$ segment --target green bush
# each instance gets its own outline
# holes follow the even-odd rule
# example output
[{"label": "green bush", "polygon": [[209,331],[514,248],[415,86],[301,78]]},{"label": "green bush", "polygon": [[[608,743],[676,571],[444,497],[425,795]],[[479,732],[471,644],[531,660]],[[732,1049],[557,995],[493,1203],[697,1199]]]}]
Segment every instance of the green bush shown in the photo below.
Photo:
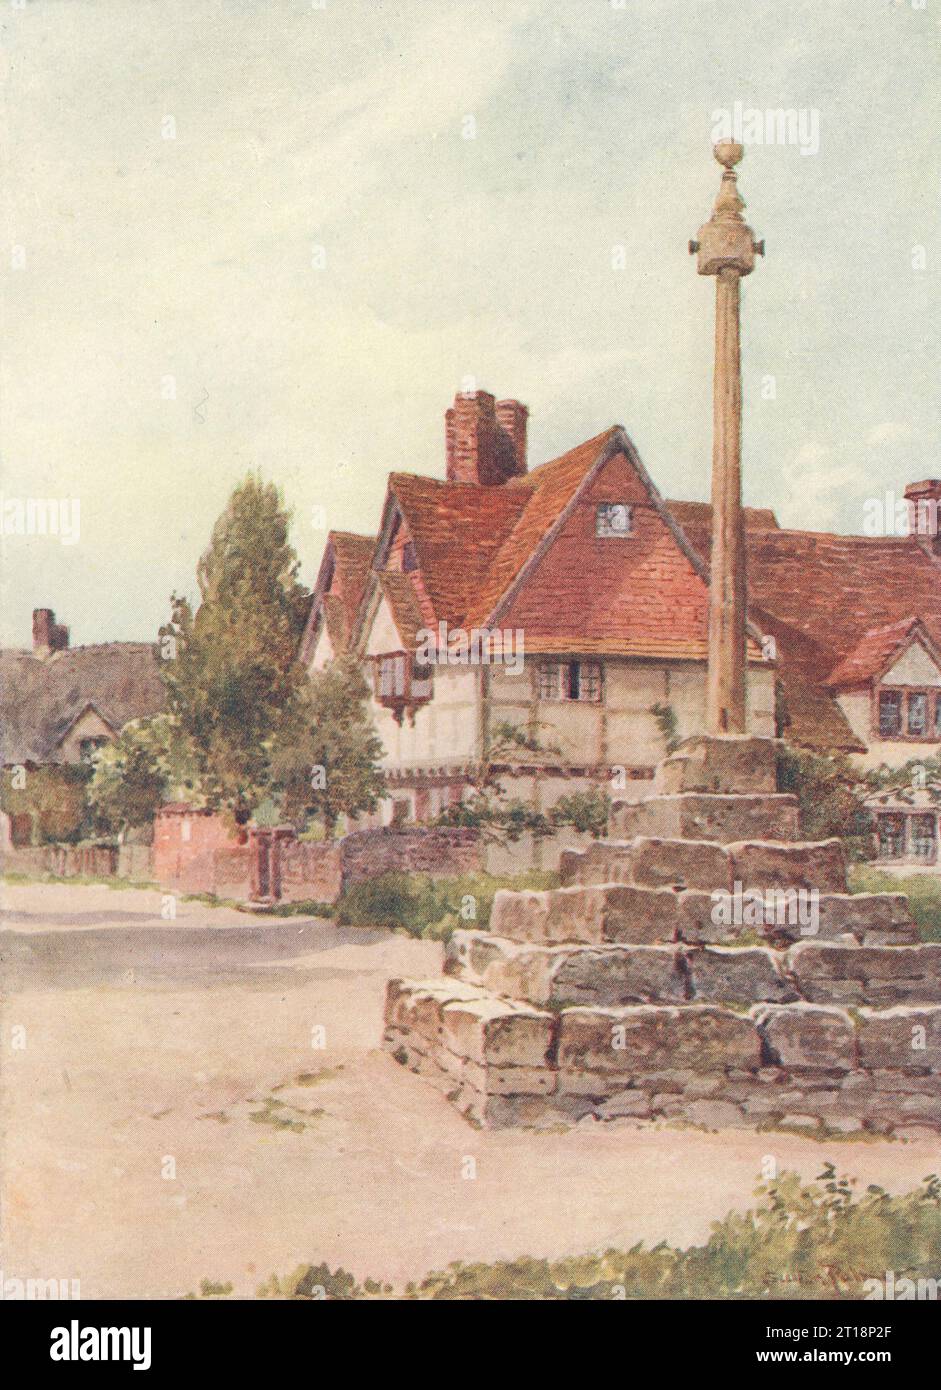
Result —
[{"label": "green bush", "polygon": [[867,1296],[867,1280],[883,1280],[887,1271],[914,1281],[937,1279],[941,1232],[941,1181],[932,1173],[912,1192],[895,1196],[872,1184],[860,1196],[854,1192],[855,1180],[839,1176],[829,1162],[815,1182],[803,1185],[798,1174],[787,1172],[755,1189],[761,1203],[744,1214],[732,1212],[716,1224],[706,1244],[680,1249],[664,1243],[553,1260],[523,1258],[489,1264],[454,1263],[399,1292],[368,1279],[361,1285],[346,1270],[330,1271],[328,1265],[303,1266],[286,1279],[273,1278],[258,1291],[261,1296],[350,1299],[380,1296],[421,1300],[804,1299],[860,1299]]},{"label": "green bush", "polygon": [[798,802],[799,830],[802,838],[811,842],[837,836],[845,842],[851,858],[858,860],[870,858],[873,852],[871,819],[863,804],[871,789],[861,779],[861,775],[844,754],[818,754],[788,746],[778,753],[777,783],[779,791],[796,795]]},{"label": "green bush", "polygon": [[923,940],[927,942],[941,942],[941,878],[930,874],[892,875],[868,866],[859,865],[853,868],[850,878],[850,890],[855,893],[870,892],[903,893],[907,895],[912,916],[918,926]]},{"label": "green bush", "polygon": [[526,889],[545,889],[558,886],[558,874],[542,871],[532,871],[511,877],[497,877],[482,873],[437,879],[427,875],[391,873],[357,883],[344,891],[336,905],[334,916],[339,925],[361,927],[387,927],[402,930],[416,937],[446,940],[455,928],[464,927],[484,930],[488,928],[494,895],[499,888]]}]

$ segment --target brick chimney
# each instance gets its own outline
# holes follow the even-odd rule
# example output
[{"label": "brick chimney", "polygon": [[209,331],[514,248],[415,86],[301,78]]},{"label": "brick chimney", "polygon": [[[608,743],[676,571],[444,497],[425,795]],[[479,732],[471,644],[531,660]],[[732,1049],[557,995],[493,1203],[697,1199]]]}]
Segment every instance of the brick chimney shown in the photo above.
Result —
[{"label": "brick chimney", "polygon": [[904,492],[908,506],[910,534],[918,538],[936,554],[941,556],[941,479],[930,479],[909,484]]},{"label": "brick chimney", "polygon": [[53,609],[33,609],[32,620],[32,633],[33,653],[37,656],[48,656],[55,652],[67,649],[69,645],[69,631],[67,627],[56,623]]},{"label": "brick chimney", "polygon": [[497,403],[490,393],[478,391],[471,393],[459,393],[446,414],[447,477],[449,481],[495,486],[504,483],[511,477],[526,474],[528,408],[516,401],[506,400]]}]

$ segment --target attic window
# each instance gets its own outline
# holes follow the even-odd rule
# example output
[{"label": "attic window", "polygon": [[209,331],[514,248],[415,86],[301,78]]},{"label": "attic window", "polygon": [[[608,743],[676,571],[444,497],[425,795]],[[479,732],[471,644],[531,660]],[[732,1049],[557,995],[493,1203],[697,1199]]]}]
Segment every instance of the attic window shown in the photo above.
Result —
[{"label": "attic window", "polygon": [[107,737],[99,736],[80,739],[79,750],[80,758],[82,762],[90,762],[93,758],[96,752],[107,745],[109,741]]},{"label": "attic window", "polygon": [[406,573],[414,572],[418,567],[417,555],[414,542],[408,540],[403,547],[401,561],[402,571]]},{"label": "attic window", "polygon": [[597,504],[595,530],[597,538],[616,538],[628,536],[632,531],[632,508],[628,504],[616,502],[605,502]]}]

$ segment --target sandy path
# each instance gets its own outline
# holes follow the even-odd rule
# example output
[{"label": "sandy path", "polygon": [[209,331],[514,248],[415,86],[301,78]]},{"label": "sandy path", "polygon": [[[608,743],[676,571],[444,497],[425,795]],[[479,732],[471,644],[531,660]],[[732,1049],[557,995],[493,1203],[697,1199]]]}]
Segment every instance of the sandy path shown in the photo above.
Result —
[{"label": "sandy path", "polygon": [[[441,947],[378,933],[341,932],[327,923],[264,919],[182,903],[176,923],[161,922],[159,894],[42,885],[6,888],[3,948],[3,1269],[6,1277],[79,1278],[83,1297],[175,1296],[196,1289],[202,1277],[233,1281],[237,1294],[250,1295],[267,1275],[321,1260],[398,1284],[452,1261],[572,1253],[644,1240],[699,1241],[726,1210],[747,1207],[764,1156],[814,1177],[826,1157],[866,1182],[904,1190],[938,1165],[936,1144],[847,1141],[824,1145],[794,1136],[590,1124],[565,1133],[481,1132],[469,1127],[437,1093],[377,1049],[385,982],[391,974],[437,974]],[[26,1029],[26,1049],[10,1046],[17,1025]],[[464,1178],[467,1157],[475,1159],[476,1178]]]}]

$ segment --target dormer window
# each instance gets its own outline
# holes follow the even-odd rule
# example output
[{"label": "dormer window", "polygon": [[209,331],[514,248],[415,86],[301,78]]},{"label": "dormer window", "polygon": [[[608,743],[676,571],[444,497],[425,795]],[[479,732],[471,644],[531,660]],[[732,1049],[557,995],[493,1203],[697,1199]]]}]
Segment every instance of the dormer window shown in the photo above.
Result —
[{"label": "dormer window", "polygon": [[409,541],[404,544],[402,551],[401,562],[402,571],[406,573],[414,572],[418,567],[417,555],[414,542]]},{"label": "dormer window", "polygon": [[941,691],[934,689],[901,688],[880,689],[878,696],[878,736],[884,739],[923,740],[932,742],[941,738]]},{"label": "dormer window", "polygon": [[629,504],[618,502],[605,502],[597,504],[596,509],[595,533],[597,538],[620,538],[628,536],[632,533],[632,509]]}]

